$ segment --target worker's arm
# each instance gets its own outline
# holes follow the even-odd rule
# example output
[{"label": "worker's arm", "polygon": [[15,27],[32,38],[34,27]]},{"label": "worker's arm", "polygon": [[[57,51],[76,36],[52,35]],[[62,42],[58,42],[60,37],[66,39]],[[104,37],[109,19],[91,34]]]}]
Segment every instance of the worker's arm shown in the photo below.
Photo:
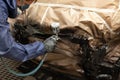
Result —
[{"label": "worker's arm", "polygon": [[18,43],[15,42],[10,33],[9,26],[9,24],[7,23],[1,24],[0,22],[0,56],[1,56],[12,59],[19,61],[25,61],[36,57],[45,53],[46,49],[45,51],[44,44],[41,42],[37,42],[25,45]]},{"label": "worker's arm", "polygon": [[17,16],[16,15],[16,13],[12,15],[12,11],[9,13],[10,10],[15,10],[14,8],[14,4],[8,2],[12,1],[16,1],[14,0],[0,0],[0,56],[12,59],[19,61],[25,61],[36,57],[45,53],[46,51],[43,43],[41,42],[37,42],[25,45],[18,43],[15,42],[10,32],[9,25],[8,21],[7,23],[8,16],[13,17]]}]

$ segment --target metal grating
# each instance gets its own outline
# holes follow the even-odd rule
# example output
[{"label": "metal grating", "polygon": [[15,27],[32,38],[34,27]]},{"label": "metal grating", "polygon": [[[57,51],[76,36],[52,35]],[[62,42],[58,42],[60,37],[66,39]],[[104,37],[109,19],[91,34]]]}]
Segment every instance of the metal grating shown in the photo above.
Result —
[{"label": "metal grating", "polygon": [[[8,72],[0,60],[0,80],[23,80],[23,77],[19,77],[12,74]],[[16,67],[18,67],[20,63],[9,59],[4,58],[5,63],[9,65],[13,70],[16,70]]]}]

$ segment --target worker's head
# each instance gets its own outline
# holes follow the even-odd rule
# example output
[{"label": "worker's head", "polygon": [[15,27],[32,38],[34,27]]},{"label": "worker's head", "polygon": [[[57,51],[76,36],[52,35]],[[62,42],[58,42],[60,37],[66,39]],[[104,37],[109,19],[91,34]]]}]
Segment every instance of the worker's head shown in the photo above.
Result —
[{"label": "worker's head", "polygon": [[33,1],[36,1],[34,0],[17,0],[17,8],[18,6],[20,10],[21,9],[23,11],[25,11]]},{"label": "worker's head", "polygon": [[17,6],[27,5],[31,4],[34,0],[17,0]]}]

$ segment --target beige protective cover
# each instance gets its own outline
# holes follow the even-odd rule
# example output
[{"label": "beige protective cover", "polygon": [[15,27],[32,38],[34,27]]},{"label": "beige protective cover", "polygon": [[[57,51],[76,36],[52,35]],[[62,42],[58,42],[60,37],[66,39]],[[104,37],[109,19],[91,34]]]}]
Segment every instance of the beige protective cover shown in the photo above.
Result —
[{"label": "beige protective cover", "polygon": [[[24,19],[28,20],[27,21],[26,24],[33,24],[37,23],[38,24],[42,24],[51,25],[51,23],[55,22],[59,22],[60,24],[60,29],[69,28],[76,28],[77,25],[77,31],[75,35],[80,36],[78,35],[83,35],[89,38],[90,39],[97,39],[101,38],[105,39],[108,43],[112,40],[114,40],[115,37],[119,35],[120,21],[120,1],[118,0],[35,0],[37,1],[33,2],[27,10]],[[47,61],[52,64],[62,66],[64,67],[69,71],[63,70],[63,72],[73,74],[79,76],[81,75],[79,74],[84,72],[82,70],[78,65],[77,67],[77,62],[79,58],[78,57],[73,55],[75,48],[76,50],[78,45],[70,43],[69,41],[64,41],[67,43],[57,43],[59,44],[58,47],[62,49],[60,51],[57,51],[63,54],[49,54],[46,61]],[[110,60],[114,62],[115,58],[114,60],[111,60],[112,55],[117,56],[117,57],[120,56],[120,52],[116,51],[115,48],[119,49],[119,44],[117,44],[117,48],[116,45],[113,50],[114,51],[107,55],[106,60]],[[45,28],[46,29],[41,28],[39,29],[43,32],[49,33],[50,31],[49,27]],[[62,53],[62,51],[66,50],[65,53]],[[80,31],[84,31],[83,33]],[[113,42],[110,44],[114,44]],[[95,46],[97,44],[96,42]],[[41,57],[38,58],[41,59]],[[64,47],[61,47],[62,46]]]},{"label": "beige protective cover", "polygon": [[[32,4],[31,5],[29,9],[27,11],[28,20],[32,19],[32,20],[36,21],[41,24],[46,23],[49,25],[54,22],[59,22],[61,26],[60,27],[61,29],[70,26],[75,27],[73,26],[78,26],[83,30],[84,30],[89,33],[91,37],[96,37],[100,36],[96,33],[98,32],[98,30],[100,30],[100,32],[104,33],[104,35],[108,35],[117,34],[115,33],[119,32],[119,24],[120,22],[119,17],[120,19],[119,12],[119,0],[85,0],[36,0],[36,2]],[[96,29],[93,26],[88,26],[89,22],[96,26],[96,28]],[[93,35],[96,34],[98,35]]]}]

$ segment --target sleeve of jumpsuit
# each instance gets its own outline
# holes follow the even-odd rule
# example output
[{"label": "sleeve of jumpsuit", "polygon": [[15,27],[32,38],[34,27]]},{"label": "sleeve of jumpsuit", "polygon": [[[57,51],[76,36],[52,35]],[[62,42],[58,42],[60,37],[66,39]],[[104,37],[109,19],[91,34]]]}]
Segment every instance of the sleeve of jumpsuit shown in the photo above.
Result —
[{"label": "sleeve of jumpsuit", "polygon": [[[8,21],[7,23],[7,18],[10,17],[15,17],[16,15],[16,3],[15,1],[17,0],[0,0],[0,56],[3,57],[9,58],[12,59],[19,61],[25,61],[36,57],[40,55],[45,54],[46,50],[45,51],[44,44],[41,42],[36,42],[29,44],[25,45],[15,42],[13,37],[12,36],[10,32],[9,25]],[[13,16],[12,14],[13,12]]]}]

